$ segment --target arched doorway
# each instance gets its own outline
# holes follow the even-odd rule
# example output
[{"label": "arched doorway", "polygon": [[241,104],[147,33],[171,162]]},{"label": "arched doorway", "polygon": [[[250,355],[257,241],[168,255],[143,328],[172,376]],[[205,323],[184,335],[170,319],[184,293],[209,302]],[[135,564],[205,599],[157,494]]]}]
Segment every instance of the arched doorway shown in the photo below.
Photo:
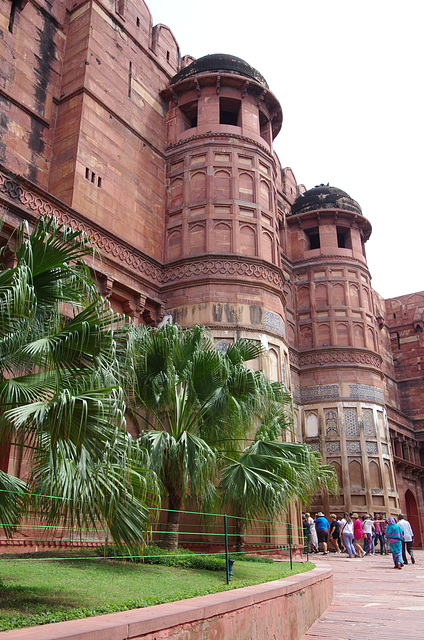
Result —
[{"label": "arched doorway", "polygon": [[405,494],[406,512],[407,510],[406,517],[410,523],[414,534],[414,547],[421,547],[422,544],[420,524],[416,500],[412,492],[408,489]]}]

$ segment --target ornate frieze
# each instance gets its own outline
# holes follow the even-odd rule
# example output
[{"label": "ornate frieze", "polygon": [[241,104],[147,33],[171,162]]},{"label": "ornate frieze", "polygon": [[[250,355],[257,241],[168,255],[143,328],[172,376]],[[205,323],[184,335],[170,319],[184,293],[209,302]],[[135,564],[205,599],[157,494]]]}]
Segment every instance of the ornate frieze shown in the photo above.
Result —
[{"label": "ornate frieze", "polygon": [[351,384],[349,385],[350,391],[350,398],[355,399],[373,402],[377,402],[383,404],[385,403],[384,392],[380,388],[366,385]]},{"label": "ornate frieze", "polygon": [[314,366],[324,364],[330,364],[334,363],[339,364],[361,364],[371,366],[377,369],[381,370],[382,364],[382,358],[376,354],[370,352],[356,351],[352,349],[338,349],[336,350],[327,350],[305,353],[299,355],[299,363],[300,367]]},{"label": "ornate frieze", "polygon": [[301,402],[304,403],[312,402],[320,400],[330,400],[339,398],[339,386],[336,384],[330,385],[316,386],[303,388],[302,387],[300,391],[301,395]]},{"label": "ornate frieze", "polygon": [[168,284],[189,278],[194,278],[213,275],[220,276],[228,276],[238,278],[251,278],[259,280],[273,286],[281,291],[283,286],[284,282],[281,272],[266,265],[255,262],[244,258],[243,260],[237,259],[206,258],[198,260],[192,259],[186,263],[165,267],[162,283]]}]

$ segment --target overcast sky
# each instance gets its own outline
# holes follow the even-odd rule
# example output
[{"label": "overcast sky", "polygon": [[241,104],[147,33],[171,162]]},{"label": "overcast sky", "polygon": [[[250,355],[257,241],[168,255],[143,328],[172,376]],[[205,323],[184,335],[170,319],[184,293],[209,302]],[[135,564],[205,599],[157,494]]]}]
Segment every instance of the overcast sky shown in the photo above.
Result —
[{"label": "overcast sky", "polygon": [[164,23],[171,29],[179,44],[182,55],[189,54],[197,58],[211,53],[228,53],[242,58],[262,73],[283,109],[283,127],[273,144],[283,166],[291,166],[298,182],[309,188],[321,183],[329,183],[344,190],[359,203],[374,229],[366,248],[373,287],[386,298],[424,290],[422,263],[424,239],[424,199],[421,195],[423,177],[424,127],[423,49],[424,2],[420,0],[397,2],[390,0],[261,0],[216,0],[209,2],[194,0],[146,0],[155,24]]}]

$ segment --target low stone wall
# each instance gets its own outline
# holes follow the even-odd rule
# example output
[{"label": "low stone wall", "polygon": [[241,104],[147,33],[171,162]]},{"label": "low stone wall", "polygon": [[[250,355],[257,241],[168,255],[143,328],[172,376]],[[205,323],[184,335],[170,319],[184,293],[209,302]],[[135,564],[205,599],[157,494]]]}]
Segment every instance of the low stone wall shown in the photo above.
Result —
[{"label": "low stone wall", "polygon": [[210,640],[285,640],[300,640],[312,624],[328,608],[333,598],[333,573],[330,567],[321,567],[308,572],[272,582],[155,606],[96,617],[0,633],[0,638],[7,640]]}]

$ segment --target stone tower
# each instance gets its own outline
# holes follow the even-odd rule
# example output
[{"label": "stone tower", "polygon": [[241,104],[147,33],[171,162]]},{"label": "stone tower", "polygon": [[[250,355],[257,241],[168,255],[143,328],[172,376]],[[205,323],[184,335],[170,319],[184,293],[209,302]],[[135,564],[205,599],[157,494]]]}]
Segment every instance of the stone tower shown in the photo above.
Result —
[{"label": "stone tower", "polygon": [[285,336],[285,315],[279,239],[276,180],[279,174],[279,167],[272,152],[272,141],[280,129],[282,120],[281,107],[262,76],[243,60],[229,55],[217,54],[203,57],[191,63],[172,78],[168,87],[162,94],[167,101],[166,125],[167,129],[167,180],[168,198],[166,216],[164,295],[167,311],[181,326],[191,326],[197,323],[209,326],[217,342],[224,348],[229,342],[240,336],[264,340],[269,348],[269,356],[262,364],[272,379],[281,379],[288,352]]},{"label": "stone tower", "polygon": [[297,362],[294,368],[300,406],[300,422],[304,439],[321,451],[326,461],[334,466],[338,474],[341,491],[339,498],[320,497],[314,507],[327,511],[390,512],[398,507],[395,488],[393,464],[385,405],[385,386],[382,341],[364,248],[364,244],[371,232],[370,222],[362,215],[361,207],[344,192],[333,187],[321,185],[298,196],[287,219],[296,303],[296,324]]}]

